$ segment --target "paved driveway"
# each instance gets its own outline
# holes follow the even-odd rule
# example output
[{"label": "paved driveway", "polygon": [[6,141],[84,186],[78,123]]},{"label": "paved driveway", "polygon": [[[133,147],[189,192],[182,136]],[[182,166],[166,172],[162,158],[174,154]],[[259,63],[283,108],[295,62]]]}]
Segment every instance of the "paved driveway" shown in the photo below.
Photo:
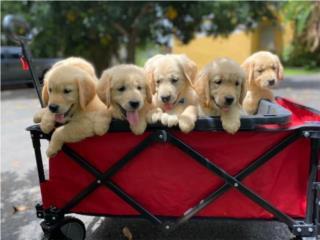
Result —
[{"label": "paved driveway", "polygon": [[[33,113],[40,107],[32,89],[2,90],[1,129],[1,192],[1,239],[8,240],[38,240],[42,237],[39,221],[35,216],[34,206],[40,199],[34,156],[29,133],[23,130],[32,123]],[[234,221],[218,220],[214,221],[202,220],[192,220],[168,236],[160,232],[156,227],[144,220],[132,220],[103,218],[79,216],[86,224],[87,230],[87,240],[116,240],[125,239],[120,231],[127,225],[132,232],[135,239],[158,240],[176,240],[180,239],[187,240],[203,240],[207,239],[226,240],[288,240],[292,236],[285,225],[277,222],[245,221]],[[320,109],[320,74],[316,76],[288,78],[275,90],[276,95],[285,96],[310,106]],[[17,207],[20,211],[14,213],[13,207]],[[47,144],[42,144],[44,150]]]}]

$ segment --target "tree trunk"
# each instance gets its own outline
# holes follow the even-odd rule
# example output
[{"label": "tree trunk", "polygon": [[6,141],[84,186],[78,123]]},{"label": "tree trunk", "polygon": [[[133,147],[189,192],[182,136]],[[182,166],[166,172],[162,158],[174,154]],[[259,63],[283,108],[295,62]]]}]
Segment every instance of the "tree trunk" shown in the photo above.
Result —
[{"label": "tree trunk", "polygon": [[112,58],[112,52],[109,47],[105,47],[101,46],[100,47],[98,43],[95,45],[93,44],[94,47],[92,47],[88,54],[87,59],[93,63],[98,77],[99,78],[104,70],[110,66],[110,62]]},{"label": "tree trunk", "polygon": [[135,59],[136,43],[136,34],[133,30],[129,36],[128,35],[127,51],[126,62],[129,63],[135,63]]}]

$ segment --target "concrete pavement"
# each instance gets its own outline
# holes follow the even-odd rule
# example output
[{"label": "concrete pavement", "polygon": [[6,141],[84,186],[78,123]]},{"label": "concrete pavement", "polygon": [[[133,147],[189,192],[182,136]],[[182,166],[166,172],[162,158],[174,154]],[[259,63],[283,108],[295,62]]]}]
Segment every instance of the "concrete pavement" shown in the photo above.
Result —
[{"label": "concrete pavement", "polygon": [[[1,113],[1,193],[1,239],[8,240],[41,240],[42,235],[38,220],[35,215],[34,205],[41,200],[38,183],[33,150],[29,133],[25,131],[26,127],[32,124],[32,116],[40,106],[32,89],[2,90],[1,100],[2,104]],[[267,222],[259,221],[201,220],[193,220],[183,226],[176,231],[167,236],[162,233],[155,226],[144,220],[130,219],[116,219],[81,216],[77,216],[85,222],[87,229],[87,240],[114,240],[125,239],[121,231],[124,226],[128,226],[133,235],[134,239],[162,240],[190,240],[204,240],[208,239],[225,240],[287,240],[292,236],[285,225],[274,221]],[[285,96],[309,106],[320,109],[320,74],[306,77],[291,77],[282,82],[275,90],[276,95]],[[22,210],[14,213],[13,207],[17,207]],[[47,145],[44,141],[42,150],[46,149]]]},{"label": "concrete pavement", "polygon": [[274,90],[274,94],[277,96],[281,96],[289,98],[299,103],[318,109],[320,109],[320,74],[314,74],[316,75],[298,76],[292,76],[286,77],[284,81],[281,81],[279,85]]}]

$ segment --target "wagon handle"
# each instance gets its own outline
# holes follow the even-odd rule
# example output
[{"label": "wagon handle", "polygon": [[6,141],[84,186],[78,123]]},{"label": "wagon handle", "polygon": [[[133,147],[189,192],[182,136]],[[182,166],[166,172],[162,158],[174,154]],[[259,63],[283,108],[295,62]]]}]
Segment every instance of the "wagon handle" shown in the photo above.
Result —
[{"label": "wagon handle", "polygon": [[[23,65],[23,70],[29,70],[32,77],[33,84],[39,100],[41,107],[45,107],[41,97],[41,87],[39,79],[33,67],[32,61],[32,57],[27,47],[27,42],[31,40],[30,26],[29,25],[22,16],[6,15],[3,20],[3,26],[4,30],[9,38],[20,45],[22,50],[22,55],[20,59]],[[19,32],[23,32],[23,34],[19,34]]]}]

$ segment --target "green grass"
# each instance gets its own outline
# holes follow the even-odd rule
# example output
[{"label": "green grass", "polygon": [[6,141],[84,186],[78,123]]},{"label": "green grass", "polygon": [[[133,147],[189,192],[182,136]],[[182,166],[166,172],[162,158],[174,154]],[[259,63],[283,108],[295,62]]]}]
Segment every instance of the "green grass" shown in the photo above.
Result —
[{"label": "green grass", "polygon": [[148,43],[144,48],[137,48],[136,53],[136,59],[135,64],[137,64],[139,66],[143,67],[148,58],[149,58],[160,52],[161,52],[161,50],[159,46],[152,44]]},{"label": "green grass", "polygon": [[289,67],[285,67],[284,74],[285,76],[300,75],[307,75],[316,74],[320,74],[320,68],[310,69],[299,68]]}]

